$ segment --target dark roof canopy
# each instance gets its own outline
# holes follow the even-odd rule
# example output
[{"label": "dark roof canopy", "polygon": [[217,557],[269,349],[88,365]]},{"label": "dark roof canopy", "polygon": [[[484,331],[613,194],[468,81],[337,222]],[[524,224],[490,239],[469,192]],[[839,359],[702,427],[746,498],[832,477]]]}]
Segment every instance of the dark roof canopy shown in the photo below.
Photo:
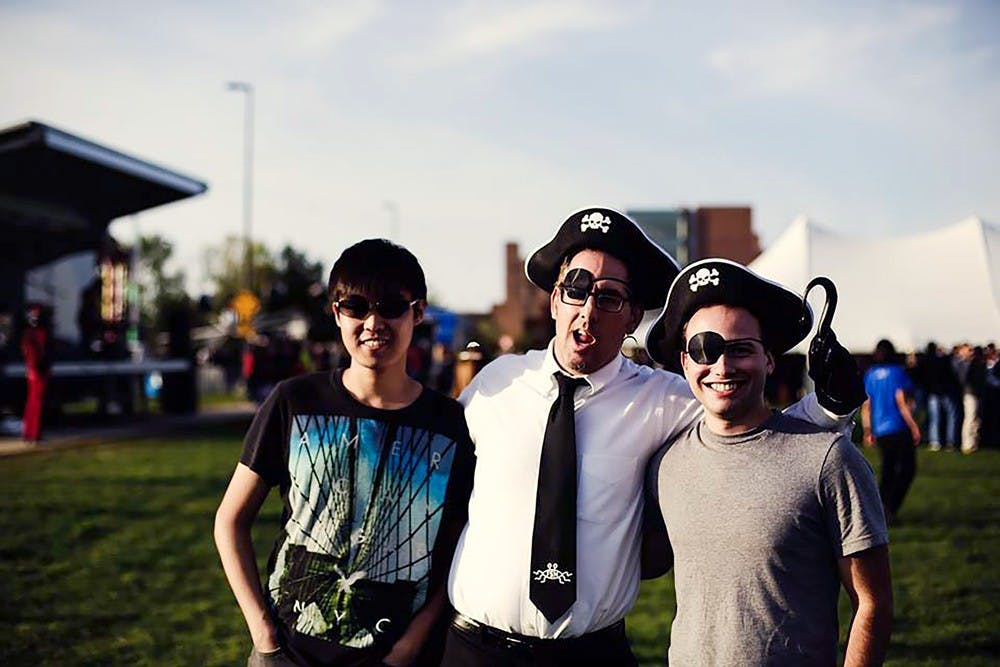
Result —
[{"label": "dark roof canopy", "polygon": [[29,268],[69,253],[97,247],[109,223],[114,219],[202,193],[208,188],[205,183],[116,151],[38,122],[32,121],[0,131],[0,230],[6,239],[0,256]]}]

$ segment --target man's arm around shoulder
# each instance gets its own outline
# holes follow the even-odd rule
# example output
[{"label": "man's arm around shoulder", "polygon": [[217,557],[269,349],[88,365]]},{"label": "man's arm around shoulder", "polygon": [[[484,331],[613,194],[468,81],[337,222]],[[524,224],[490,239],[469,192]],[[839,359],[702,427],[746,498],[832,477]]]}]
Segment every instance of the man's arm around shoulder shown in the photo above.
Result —
[{"label": "man's arm around shoulder", "polygon": [[844,667],[868,667],[883,664],[891,633],[893,602],[889,558],[887,545],[880,545],[851,555],[838,558],[838,568],[841,581],[851,600],[854,613],[846,649]]},{"label": "man's arm around shoulder", "polygon": [[854,410],[845,415],[838,415],[823,407],[819,402],[815,393],[810,393],[784,410],[784,414],[813,424],[831,432],[845,433],[849,427],[853,427]]}]

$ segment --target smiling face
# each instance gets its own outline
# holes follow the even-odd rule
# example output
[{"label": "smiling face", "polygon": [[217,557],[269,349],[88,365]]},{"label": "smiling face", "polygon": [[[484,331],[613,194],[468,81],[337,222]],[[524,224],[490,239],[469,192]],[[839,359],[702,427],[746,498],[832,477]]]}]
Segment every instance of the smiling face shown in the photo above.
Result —
[{"label": "smiling face", "polygon": [[[575,375],[589,374],[601,368],[613,360],[620,350],[625,336],[635,330],[642,316],[642,310],[628,300],[628,272],[624,263],[612,256],[600,251],[582,250],[574,255],[560,273],[559,281],[550,296],[551,314],[557,325],[554,348],[557,361],[564,370]],[[572,269],[585,269],[594,276],[591,292],[615,292],[627,299],[620,312],[610,312],[596,308],[594,296],[589,295],[581,306],[568,304],[561,299],[559,284]]]},{"label": "smiling face", "polygon": [[[387,318],[372,309],[361,317],[352,316],[334,302],[333,310],[345,348],[351,358],[351,366],[365,368],[381,373],[393,368],[405,372],[406,354],[412,339],[414,327],[422,321],[424,302],[419,300],[415,305],[406,308],[402,315],[394,318]],[[360,296],[371,304],[378,299],[366,294],[344,294],[341,299]],[[412,299],[410,294],[404,291],[397,296],[408,301]]]},{"label": "smiling face", "polygon": [[[758,342],[750,341],[731,346],[712,364],[698,364],[685,351],[680,354],[685,376],[695,396],[704,407],[707,424],[712,431],[721,434],[737,434],[756,427],[770,416],[763,394],[766,377],[774,370],[773,356]],[[761,339],[761,331],[757,319],[745,309],[722,305],[702,307],[689,319],[684,331],[685,342],[697,334],[706,331],[715,332],[728,341],[739,339]]]}]

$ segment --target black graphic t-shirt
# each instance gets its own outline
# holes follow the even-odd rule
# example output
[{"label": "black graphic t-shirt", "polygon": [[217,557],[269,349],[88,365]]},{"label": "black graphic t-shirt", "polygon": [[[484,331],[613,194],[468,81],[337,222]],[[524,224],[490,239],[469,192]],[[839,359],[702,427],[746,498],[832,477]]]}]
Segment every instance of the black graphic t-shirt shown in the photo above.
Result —
[{"label": "black graphic t-shirt", "polygon": [[444,586],[458,537],[466,521],[474,464],[473,450],[460,404],[426,388],[415,402],[400,410],[380,410],[359,403],[344,389],[339,371],[295,377],[278,385],[259,410],[245,438],[241,461],[270,484],[279,487],[284,503],[280,532],[270,557],[265,588],[287,652],[302,665],[326,665],[350,662],[364,655],[384,653],[399,638],[430,592]]}]

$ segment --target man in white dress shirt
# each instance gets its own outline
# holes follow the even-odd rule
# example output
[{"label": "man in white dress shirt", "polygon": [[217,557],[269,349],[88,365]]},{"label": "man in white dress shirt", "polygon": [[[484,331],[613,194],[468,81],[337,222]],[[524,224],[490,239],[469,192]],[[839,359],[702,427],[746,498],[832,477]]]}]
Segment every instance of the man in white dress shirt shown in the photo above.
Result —
[{"label": "man in white dress shirt", "polygon": [[[468,523],[460,539],[449,579],[449,595],[457,613],[449,633],[443,665],[635,665],[622,620],[636,600],[639,588],[644,469],[652,453],[665,441],[677,436],[701,415],[701,407],[681,376],[637,365],[619,354],[624,338],[636,329],[644,310],[662,307],[679,266],[626,215],[603,206],[578,210],[563,223],[553,239],[534,252],[526,262],[527,277],[549,293],[556,334],[547,349],[500,357],[481,371],[460,396],[478,457]],[[537,505],[542,502],[547,482],[539,486],[540,472],[564,382],[560,375],[583,379],[570,400],[575,413],[575,464],[567,459],[563,467],[575,472],[575,532],[570,560],[535,560],[533,541],[539,540]],[[557,617],[539,607],[534,588],[537,583],[572,588],[569,608]],[[833,430],[840,422],[810,394],[790,409],[791,414]]]}]

